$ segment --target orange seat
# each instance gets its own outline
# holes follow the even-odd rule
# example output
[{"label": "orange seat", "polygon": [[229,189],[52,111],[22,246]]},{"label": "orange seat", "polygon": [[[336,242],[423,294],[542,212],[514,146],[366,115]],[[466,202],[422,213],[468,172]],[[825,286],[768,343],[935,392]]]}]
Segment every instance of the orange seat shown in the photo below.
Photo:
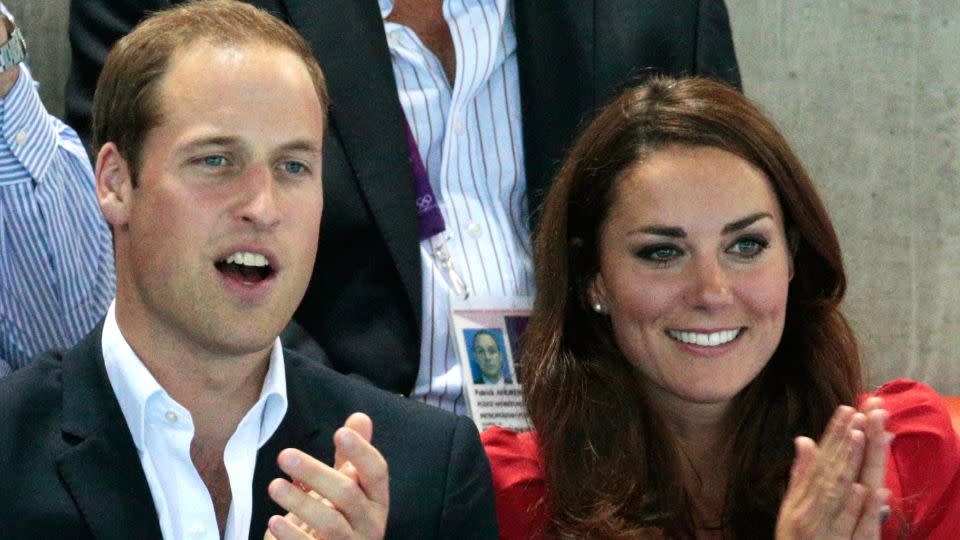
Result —
[{"label": "orange seat", "polygon": [[951,416],[954,429],[960,435],[960,396],[944,396],[943,399]]}]

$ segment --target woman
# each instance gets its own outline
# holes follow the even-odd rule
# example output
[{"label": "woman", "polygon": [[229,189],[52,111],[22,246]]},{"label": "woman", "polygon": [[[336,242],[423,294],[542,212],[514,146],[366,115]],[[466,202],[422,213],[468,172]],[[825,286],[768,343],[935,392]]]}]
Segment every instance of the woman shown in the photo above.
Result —
[{"label": "woman", "polygon": [[535,249],[538,295],[524,339],[525,400],[536,432],[519,435],[495,427],[483,435],[494,475],[502,538],[608,538],[669,537],[733,538],[960,538],[960,449],[941,401],[927,386],[897,380],[864,397],[856,340],[838,308],[846,286],[838,241],[830,221],[805,171],[773,124],[739,93],[713,81],[657,79],[629,92],[601,112],[579,139],[547,198]]}]

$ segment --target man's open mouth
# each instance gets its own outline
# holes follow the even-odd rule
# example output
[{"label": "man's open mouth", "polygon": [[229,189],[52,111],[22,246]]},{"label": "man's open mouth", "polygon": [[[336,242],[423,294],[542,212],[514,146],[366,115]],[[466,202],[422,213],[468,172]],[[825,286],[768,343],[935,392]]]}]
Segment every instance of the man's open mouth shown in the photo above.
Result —
[{"label": "man's open mouth", "polygon": [[275,273],[268,260],[263,254],[239,251],[232,254],[225,259],[215,263],[215,267],[228,278],[239,281],[246,285],[255,285],[269,278]]}]

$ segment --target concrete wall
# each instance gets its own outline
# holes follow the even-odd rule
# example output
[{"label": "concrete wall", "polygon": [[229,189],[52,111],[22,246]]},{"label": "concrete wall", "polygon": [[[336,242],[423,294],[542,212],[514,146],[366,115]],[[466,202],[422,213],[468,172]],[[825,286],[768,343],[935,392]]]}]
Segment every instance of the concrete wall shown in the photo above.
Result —
[{"label": "concrete wall", "polygon": [[832,214],[843,246],[850,284],[846,311],[860,337],[871,383],[904,376],[927,382],[943,393],[960,394],[960,250],[960,49],[960,3],[948,0],[727,0],[747,94],[760,102],[777,121],[805,163]]},{"label": "concrete wall", "polygon": [[3,0],[4,5],[12,12],[23,32],[27,42],[30,65],[34,75],[41,85],[41,96],[49,111],[61,118],[63,113],[64,89],[70,62],[70,55],[67,31],[69,0]]},{"label": "concrete wall", "polygon": [[[872,384],[903,376],[926,381],[943,393],[960,394],[960,303],[960,78],[960,3],[950,0],[728,0],[747,94],[759,101],[778,122],[806,164],[833,215],[846,255],[850,286],[846,310],[861,339]],[[34,71],[41,82],[44,101],[55,114],[63,112],[62,94],[69,58],[66,29],[68,0],[5,0],[27,34]]]}]

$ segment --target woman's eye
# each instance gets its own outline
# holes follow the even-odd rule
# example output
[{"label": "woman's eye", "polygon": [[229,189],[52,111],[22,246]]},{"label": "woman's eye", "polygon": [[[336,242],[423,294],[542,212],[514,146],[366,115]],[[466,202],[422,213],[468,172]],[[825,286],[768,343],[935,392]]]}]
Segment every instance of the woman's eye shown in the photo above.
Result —
[{"label": "woman's eye", "polygon": [[743,258],[752,258],[758,255],[767,248],[768,244],[766,240],[759,238],[748,237],[739,239],[730,247],[728,251]]},{"label": "woman's eye", "polygon": [[643,248],[637,251],[636,256],[643,260],[660,263],[672,260],[682,255],[682,251],[677,247],[670,245],[656,245]]}]

